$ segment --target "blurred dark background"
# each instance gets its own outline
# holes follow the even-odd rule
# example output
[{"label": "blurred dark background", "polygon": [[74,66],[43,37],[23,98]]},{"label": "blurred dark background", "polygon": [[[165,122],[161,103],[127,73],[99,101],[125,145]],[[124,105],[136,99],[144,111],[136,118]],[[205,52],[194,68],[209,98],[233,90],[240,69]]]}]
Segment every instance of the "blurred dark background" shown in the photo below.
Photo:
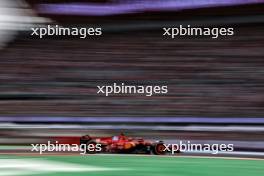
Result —
[{"label": "blurred dark background", "polygon": [[[0,59],[0,115],[5,116],[153,116],[238,117],[263,117],[264,97],[264,74],[263,69],[264,63],[263,4],[217,7],[203,8],[194,9],[147,12],[127,13],[116,15],[96,15],[46,14],[39,10],[40,3],[64,3],[70,1],[46,1],[28,1],[37,14],[50,19],[54,23],[66,26],[87,26],[91,25],[102,26],[104,32],[103,36],[85,39],[52,37],[44,39],[31,38],[27,31],[20,32],[1,52]],[[110,97],[106,97],[96,94],[98,85],[107,85],[115,82],[137,85],[168,85],[169,93],[164,96],[145,97],[140,95],[131,96],[117,95]],[[230,37],[221,37],[214,39],[207,37],[182,37],[175,39],[164,38],[162,27],[168,26],[173,27],[181,24],[190,24],[194,26],[221,27],[234,27],[235,35]],[[104,5],[111,2],[100,1],[98,4]]]},{"label": "blurred dark background", "polygon": [[[0,56],[1,77],[0,94],[1,105],[0,109],[1,115],[20,115],[71,116],[188,116],[253,117],[263,117],[264,97],[264,77],[263,66],[264,50],[263,52],[264,43],[263,26],[243,26],[235,27],[236,34],[232,37],[218,39],[214,40],[210,38],[166,39],[162,37],[161,31],[153,32],[144,31],[136,32],[128,32],[120,34],[106,34],[96,39],[77,40],[71,39],[53,39],[39,40],[21,36],[9,45]],[[108,97],[96,94],[98,85],[109,85],[115,82],[136,85],[168,85],[169,92],[167,95],[147,97],[140,95],[131,96],[119,95]]]}]

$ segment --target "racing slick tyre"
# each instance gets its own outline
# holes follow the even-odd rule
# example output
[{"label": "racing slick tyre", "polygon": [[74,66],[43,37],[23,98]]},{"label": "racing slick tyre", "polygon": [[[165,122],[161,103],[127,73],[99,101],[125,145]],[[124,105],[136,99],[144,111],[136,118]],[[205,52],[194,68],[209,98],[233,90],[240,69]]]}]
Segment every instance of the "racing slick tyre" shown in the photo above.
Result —
[{"label": "racing slick tyre", "polygon": [[155,143],[153,146],[153,149],[152,150],[153,154],[158,155],[165,155],[166,154],[165,147],[163,142],[157,142],[159,143]]},{"label": "racing slick tyre", "polygon": [[[88,141],[86,145],[86,153],[89,154],[96,154],[97,153],[96,148],[97,143],[96,142],[92,140],[93,141]],[[94,150],[91,150],[92,147]]]}]

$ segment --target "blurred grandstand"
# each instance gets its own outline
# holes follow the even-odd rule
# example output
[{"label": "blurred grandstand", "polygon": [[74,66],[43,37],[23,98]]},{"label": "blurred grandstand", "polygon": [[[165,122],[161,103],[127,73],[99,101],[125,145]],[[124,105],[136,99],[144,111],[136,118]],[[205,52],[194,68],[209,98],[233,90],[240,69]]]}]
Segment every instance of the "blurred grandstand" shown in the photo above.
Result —
[{"label": "blurred grandstand", "polygon": [[[163,139],[167,141],[174,141],[179,139],[213,143],[234,142],[236,151],[249,151],[260,152],[256,155],[263,157],[264,142],[264,68],[264,26],[263,1],[207,1],[167,1],[157,1],[151,5],[150,1],[85,1],[81,2],[61,0],[27,0],[32,14],[25,13],[30,17],[35,16],[39,21],[30,21],[30,25],[21,29],[13,40],[9,39],[8,44],[0,52],[0,122],[0,144],[8,145],[36,143],[42,142],[48,139],[63,139],[71,137],[77,137],[86,133],[97,135],[116,134],[122,131],[128,133],[132,136],[140,136],[152,139]],[[68,26],[101,26],[104,30],[104,36],[82,40],[70,37],[38,39],[29,36],[31,25],[42,25],[48,22]],[[180,24],[198,26],[231,26],[235,28],[235,35],[231,37],[223,37],[216,40],[205,37],[182,37],[174,40],[163,38],[162,33],[162,27],[172,27]],[[120,83],[147,85],[168,85],[169,93],[165,96],[155,96],[149,97],[116,95],[111,97],[97,96],[97,85],[111,84],[115,82]],[[16,8],[22,8],[20,4],[16,4]],[[27,20],[22,24],[28,24]]]}]

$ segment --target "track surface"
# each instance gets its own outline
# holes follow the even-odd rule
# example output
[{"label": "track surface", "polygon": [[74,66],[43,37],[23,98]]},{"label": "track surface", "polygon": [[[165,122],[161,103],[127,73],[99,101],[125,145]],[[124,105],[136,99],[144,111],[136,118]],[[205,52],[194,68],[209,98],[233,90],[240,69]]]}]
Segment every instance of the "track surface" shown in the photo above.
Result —
[{"label": "track surface", "polygon": [[30,157],[20,156],[0,155],[0,176],[17,176],[21,175],[28,176],[34,175],[39,176],[85,176],[89,174],[89,176],[166,176],[244,176],[257,176],[264,175],[264,160],[252,159],[238,159],[216,158],[206,158],[184,157],[168,157],[146,156],[107,155],[81,156],[36,156]]}]

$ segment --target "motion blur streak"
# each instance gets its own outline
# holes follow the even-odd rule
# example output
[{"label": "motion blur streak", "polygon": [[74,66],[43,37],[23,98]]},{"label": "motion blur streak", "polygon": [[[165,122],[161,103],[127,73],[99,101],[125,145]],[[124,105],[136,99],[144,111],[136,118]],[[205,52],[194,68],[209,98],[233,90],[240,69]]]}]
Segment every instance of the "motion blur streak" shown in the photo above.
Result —
[{"label": "motion blur streak", "polygon": [[34,25],[34,24],[47,22],[49,20],[35,16],[33,12],[24,1],[20,0],[1,0],[0,3],[0,48],[6,45],[6,43],[13,39],[15,37],[13,36],[17,34],[17,31],[28,30],[29,27]]},{"label": "motion blur streak", "polygon": [[99,123],[124,123],[128,124],[133,123],[154,123],[152,122],[159,123],[193,123],[200,124],[198,123],[219,124],[226,124],[224,123],[233,124],[264,124],[264,118],[244,117],[239,118],[237,117],[213,117],[215,118],[209,117],[135,117],[81,117],[46,117],[36,116],[34,117],[0,117],[0,122],[10,122],[8,121],[17,122],[55,122],[53,123],[59,122],[64,123]]},{"label": "motion blur streak", "polygon": [[122,1],[117,1],[120,3],[108,3],[102,4],[90,3],[84,3],[54,4],[43,4],[39,5],[39,9],[41,13],[54,14],[59,14],[92,15],[99,16],[110,15],[114,15],[132,13],[136,13],[148,11],[175,11],[179,10],[212,7],[227,6],[238,5],[264,2],[263,0],[216,0],[212,1],[204,0],[199,0],[195,1],[191,0],[180,1],[176,0],[165,0],[167,1],[161,0],[143,0],[139,1],[131,0],[133,1],[124,0]]}]

